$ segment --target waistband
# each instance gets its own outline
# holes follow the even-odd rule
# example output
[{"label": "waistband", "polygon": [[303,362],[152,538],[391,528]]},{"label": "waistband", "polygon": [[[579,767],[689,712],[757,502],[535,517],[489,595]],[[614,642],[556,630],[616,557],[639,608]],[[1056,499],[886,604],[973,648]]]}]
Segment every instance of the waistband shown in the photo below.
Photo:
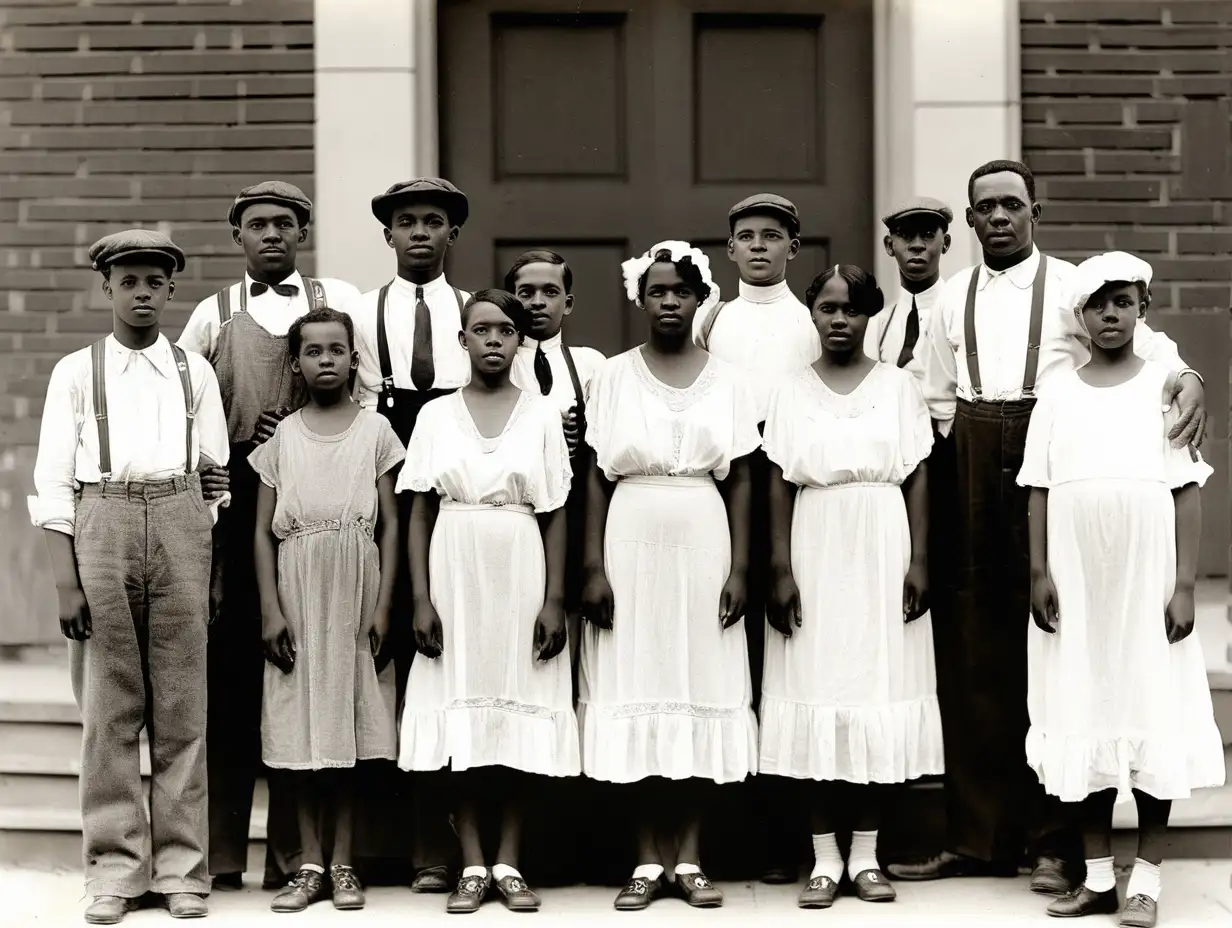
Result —
[{"label": "waistband", "polygon": [[1036,403],[1036,399],[1032,397],[1016,400],[997,401],[984,399],[977,401],[970,401],[958,398],[956,408],[956,419],[960,417],[964,418],[990,421],[1021,418],[1029,416]]},{"label": "waistband", "polygon": [[677,488],[691,486],[699,487],[713,486],[715,482],[712,475],[636,475],[620,477],[618,482],[639,485]]},{"label": "waistband", "polygon": [[187,492],[201,493],[200,477],[197,473],[183,475],[177,475],[163,480],[151,481],[132,480],[128,481],[113,480],[97,483],[82,484],[80,490],[82,497],[120,498],[150,500],[172,496]]},{"label": "waistband", "polygon": [[364,519],[355,519],[353,520],[322,520],[306,523],[296,524],[286,531],[284,538],[286,539],[329,532],[340,532],[347,529],[356,529],[371,538],[375,528],[371,521]]},{"label": "waistband", "polygon": [[800,486],[800,491],[809,490],[820,491],[824,492],[857,488],[880,488],[900,490],[900,484],[883,481],[852,481],[849,482],[818,487],[804,485]]},{"label": "waistband", "polygon": [[533,506],[512,503],[504,504],[467,503],[450,500],[442,500],[439,507],[443,511],[449,510],[456,511],[502,511],[530,515],[534,514]]}]

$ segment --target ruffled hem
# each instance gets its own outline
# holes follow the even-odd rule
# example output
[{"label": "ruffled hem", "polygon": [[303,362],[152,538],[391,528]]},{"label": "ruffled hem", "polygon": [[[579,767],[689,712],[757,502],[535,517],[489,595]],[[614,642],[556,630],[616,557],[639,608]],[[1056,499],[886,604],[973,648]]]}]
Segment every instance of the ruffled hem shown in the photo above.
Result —
[{"label": "ruffled hem", "polygon": [[739,782],[757,772],[757,720],[751,708],[721,709],[671,704],[640,706],[598,706],[579,701],[578,714],[583,752],[582,768],[591,779],[626,784],[654,776],[675,780],[695,778],[721,783]]},{"label": "ruffled hem", "polygon": [[1027,760],[1047,792],[1066,802],[1077,802],[1096,792],[1116,788],[1118,802],[1130,801],[1134,788],[1163,801],[1188,799],[1194,789],[1223,786],[1226,776],[1222,740],[1213,718],[1174,736],[1136,735],[1104,738],[1060,732],[1050,733],[1035,725],[1029,729],[1026,741]]},{"label": "ruffled hem", "polygon": [[528,773],[554,777],[577,776],[581,772],[577,723],[573,712],[508,702],[504,705],[456,705],[440,710],[415,711],[408,705],[402,716],[398,765],[404,771],[432,771],[448,767],[455,772],[485,766],[502,766]]},{"label": "ruffled hem", "polygon": [[762,698],[759,772],[800,779],[860,783],[897,783],[944,772],[944,754],[940,712],[935,694],[883,706],[841,707],[805,704],[767,695]]}]

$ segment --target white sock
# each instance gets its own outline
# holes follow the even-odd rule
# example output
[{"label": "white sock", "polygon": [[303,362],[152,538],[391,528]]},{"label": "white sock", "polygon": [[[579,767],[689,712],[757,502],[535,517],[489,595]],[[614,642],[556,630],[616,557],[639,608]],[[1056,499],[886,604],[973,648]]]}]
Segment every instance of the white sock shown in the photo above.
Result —
[{"label": "white sock", "polygon": [[664,869],[660,864],[646,864],[637,866],[632,875],[632,879],[644,879],[653,882],[659,879],[663,875]]},{"label": "white sock", "polygon": [[813,835],[812,840],[815,856],[815,864],[810,875],[810,879],[824,876],[837,883],[841,879],[843,868],[843,862],[837,846],[836,835],[832,833],[820,835]]},{"label": "white sock", "polygon": [[465,877],[488,877],[488,869],[483,866],[470,866],[463,869],[462,876]]},{"label": "white sock", "polygon": [[674,873],[678,876],[681,875],[696,874],[701,872],[700,866],[696,864],[686,863],[678,863],[674,869]]},{"label": "white sock", "polygon": [[1086,860],[1087,875],[1084,884],[1087,888],[1095,892],[1106,892],[1115,888],[1114,858],[1110,856],[1102,858]]},{"label": "white sock", "polygon": [[497,863],[492,867],[492,876],[495,881],[499,881],[507,877],[514,877],[520,879],[524,879],[517,868],[504,864]]},{"label": "white sock", "polygon": [[324,867],[320,865],[312,863],[302,863],[299,869],[312,871],[321,874],[325,873]]},{"label": "white sock", "polygon": [[880,868],[877,859],[877,844],[878,830],[871,831],[853,831],[847,870],[848,875],[853,880],[858,874],[867,870],[876,870]]},{"label": "white sock", "polygon": [[1161,870],[1160,865],[1150,863],[1140,858],[1136,858],[1133,867],[1126,894],[1127,899],[1135,895],[1144,895],[1157,902],[1161,889]]}]

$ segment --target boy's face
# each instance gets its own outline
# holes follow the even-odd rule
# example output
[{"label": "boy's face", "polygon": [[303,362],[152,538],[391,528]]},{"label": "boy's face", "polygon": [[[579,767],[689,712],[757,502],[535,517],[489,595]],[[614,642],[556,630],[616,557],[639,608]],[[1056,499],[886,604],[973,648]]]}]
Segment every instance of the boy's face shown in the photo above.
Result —
[{"label": "boy's face", "polygon": [[385,238],[388,245],[395,250],[399,268],[410,271],[430,271],[442,268],[447,251],[455,243],[459,229],[452,225],[445,210],[438,205],[424,202],[417,202],[395,207],[390,218],[390,226],[385,229]]},{"label": "boy's face", "polygon": [[564,317],[572,312],[574,302],[572,294],[566,292],[563,277],[564,266],[543,262],[524,265],[515,276],[515,294],[531,315],[531,334],[537,341],[553,337],[560,331]]},{"label": "boy's face", "polygon": [[349,381],[350,373],[358,367],[358,354],[352,348],[345,325],[335,321],[307,323],[301,327],[301,342],[298,356],[291,361],[292,368],[303,376],[308,388],[325,389],[334,388]]},{"label": "boy's face", "polygon": [[939,274],[940,258],[950,248],[951,239],[938,219],[918,215],[906,217],[896,222],[889,234],[884,237],[884,246],[887,254],[895,258],[902,278],[913,281],[924,281]]},{"label": "boy's face", "polygon": [[307,241],[308,227],[301,227],[295,211],[285,206],[269,203],[258,203],[245,208],[239,218],[240,226],[233,229],[233,240],[244,249],[248,270],[267,276],[287,276],[295,270],[299,245]]},{"label": "boy's face", "polygon": [[175,288],[167,268],[152,263],[147,259],[136,257],[131,263],[119,261],[111,265],[109,276],[103,279],[102,289],[112,303],[115,316],[131,328],[143,328],[155,325]]},{"label": "boy's face", "polygon": [[773,215],[752,215],[740,216],[736,221],[728,245],[728,253],[730,260],[737,264],[740,277],[744,282],[763,286],[778,283],[785,279],[787,263],[795,257],[799,250],[800,240],[791,237],[787,225],[779,218]]},{"label": "boy's face", "polygon": [[1146,314],[1142,291],[1139,284],[1130,282],[1112,282],[1101,288],[1089,299],[1083,310],[1082,321],[1093,342],[1102,348],[1112,350],[1120,348],[1132,341],[1137,320]]}]

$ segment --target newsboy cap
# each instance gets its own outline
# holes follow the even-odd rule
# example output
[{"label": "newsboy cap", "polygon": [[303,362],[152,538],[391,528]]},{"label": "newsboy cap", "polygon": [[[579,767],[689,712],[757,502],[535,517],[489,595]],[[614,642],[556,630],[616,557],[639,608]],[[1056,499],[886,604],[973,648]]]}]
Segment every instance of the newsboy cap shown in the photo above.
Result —
[{"label": "newsboy cap", "polygon": [[729,210],[729,224],[733,229],[736,220],[745,215],[769,214],[776,215],[785,221],[793,235],[799,233],[800,223],[798,211],[794,203],[784,197],[771,193],[757,193],[738,202]]},{"label": "newsboy cap", "polygon": [[251,205],[259,203],[269,203],[287,206],[295,212],[299,219],[301,226],[306,225],[311,221],[312,207],[311,201],[303,191],[295,185],[279,180],[269,180],[242,189],[231,206],[228,217],[230,223],[234,228],[239,226],[244,209]]},{"label": "newsboy cap", "polygon": [[925,215],[934,217],[940,220],[947,229],[953,219],[953,212],[945,203],[934,198],[926,197],[913,197],[901,203],[883,217],[882,222],[888,229],[892,229],[898,221],[913,215]]},{"label": "newsboy cap", "polygon": [[398,206],[413,202],[427,202],[441,205],[445,209],[451,224],[461,227],[469,216],[469,206],[467,198],[456,186],[446,179],[434,177],[421,177],[393,184],[383,193],[372,198],[371,207],[374,215],[384,226],[389,226],[393,211]]},{"label": "newsboy cap", "polygon": [[182,250],[167,236],[155,231],[140,229],[133,229],[107,235],[96,242],[88,249],[93,270],[104,272],[118,261],[139,256],[156,259],[160,265],[171,262],[176,273],[185,269],[185,256]]}]

